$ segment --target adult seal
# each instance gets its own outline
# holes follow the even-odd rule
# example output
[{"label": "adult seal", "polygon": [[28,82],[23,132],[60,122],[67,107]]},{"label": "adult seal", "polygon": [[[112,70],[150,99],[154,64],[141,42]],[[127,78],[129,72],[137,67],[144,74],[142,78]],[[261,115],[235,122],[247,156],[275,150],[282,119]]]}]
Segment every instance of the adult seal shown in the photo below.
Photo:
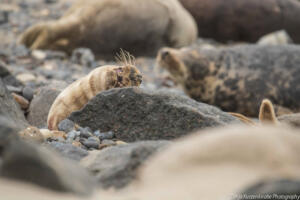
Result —
[{"label": "adult seal", "polygon": [[231,41],[241,41],[256,42],[261,37],[269,33],[280,30],[286,30],[295,43],[300,43],[300,24],[298,19],[300,18],[300,3],[294,0],[179,0],[182,4],[194,17],[197,23],[199,32],[199,36],[211,38],[222,42]]},{"label": "adult seal", "polygon": [[257,117],[260,103],[266,98],[271,100],[278,109],[283,112],[288,111],[298,112],[300,108],[300,75],[300,47],[294,45],[272,46],[248,45],[240,45],[240,46],[220,48],[221,49],[204,49],[196,46],[177,50],[169,48],[163,48],[159,53],[157,59],[158,65],[168,70],[175,81],[182,85],[185,91],[188,95],[196,100],[220,107],[225,111],[240,113],[250,117]]},{"label": "adult seal", "polygon": [[31,49],[40,49],[61,50],[71,54],[74,49],[78,47],[86,47],[91,49],[98,58],[111,59],[120,48],[127,50],[136,56],[154,56],[160,47],[167,46],[176,48],[188,45],[197,39],[197,27],[195,22],[191,15],[187,12],[177,0],[78,0],[65,14],[63,17],[58,20],[49,22],[43,22],[33,26],[28,29],[21,35],[20,42]]}]

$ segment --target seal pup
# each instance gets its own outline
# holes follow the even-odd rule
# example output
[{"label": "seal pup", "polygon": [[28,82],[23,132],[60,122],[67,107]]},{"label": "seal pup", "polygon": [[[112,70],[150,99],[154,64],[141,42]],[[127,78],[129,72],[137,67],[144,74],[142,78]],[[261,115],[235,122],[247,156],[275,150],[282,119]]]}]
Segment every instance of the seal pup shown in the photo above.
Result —
[{"label": "seal pup", "polygon": [[278,30],[286,30],[294,42],[299,43],[300,41],[300,25],[298,20],[300,17],[300,3],[294,0],[225,0],[180,0],[183,6],[190,12],[197,22],[199,36],[202,37],[212,38],[221,42],[232,41],[242,41],[255,42],[265,35]]},{"label": "seal pup", "polygon": [[220,107],[223,111],[240,113],[249,117],[257,117],[260,103],[265,98],[270,99],[275,105],[284,109],[296,112],[300,109],[300,87],[298,83],[300,82],[300,56],[300,47],[295,45],[273,46],[247,45],[239,45],[241,46],[218,48],[220,49],[202,49],[196,46],[179,49],[165,48],[161,49],[157,57],[157,65],[168,70],[174,80],[182,86],[185,92],[192,98],[199,101]]},{"label": "seal pup", "polygon": [[142,76],[138,69],[134,65],[133,58],[130,54],[122,51],[119,57],[121,62],[123,62],[122,66],[110,65],[102,66],[95,69],[91,71],[88,75],[81,78],[71,84],[60,93],[55,100],[52,105],[49,111],[47,122],[49,130],[57,130],[58,123],[70,115],[71,113],[80,109],[92,98],[99,92],[113,88],[129,87],[134,86],[139,86],[142,81]]},{"label": "seal pup", "polygon": [[137,56],[155,56],[160,47],[167,46],[176,48],[191,44],[197,37],[197,27],[193,18],[182,6],[177,0],[82,0],[78,0],[59,20],[47,22],[42,22],[27,29],[20,37],[20,42],[31,49],[40,49],[61,50],[71,54],[74,49],[78,47],[86,47],[91,49],[98,58],[109,59],[121,48],[126,50]]}]

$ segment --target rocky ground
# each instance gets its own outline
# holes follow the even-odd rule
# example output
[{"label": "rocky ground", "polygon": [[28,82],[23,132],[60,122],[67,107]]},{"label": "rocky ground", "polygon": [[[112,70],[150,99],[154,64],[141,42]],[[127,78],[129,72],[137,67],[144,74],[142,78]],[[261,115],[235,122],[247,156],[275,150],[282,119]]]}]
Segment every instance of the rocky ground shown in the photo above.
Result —
[{"label": "rocky ground", "polygon": [[[155,58],[148,58],[142,57],[136,58],[136,65],[143,75],[143,82],[140,88],[130,88],[114,89],[100,93],[94,98],[81,110],[73,113],[59,124],[58,131],[48,131],[46,123],[48,112],[52,103],[62,89],[79,78],[87,74],[96,67],[107,64],[115,64],[115,61],[96,60],[92,52],[86,48],[75,49],[71,56],[59,51],[39,50],[31,51],[18,43],[19,36],[28,27],[40,21],[58,19],[71,4],[73,0],[1,0],[0,5],[0,78],[0,154],[0,195],[9,199],[19,199],[18,195],[24,194],[24,199],[77,199],[85,198],[122,199],[151,199],[150,185],[155,182],[148,177],[150,173],[139,176],[140,167],[149,162],[149,158],[175,144],[174,139],[181,138],[199,129],[218,128],[233,124],[242,124],[238,119],[216,107],[194,101],[185,95],[181,88],[168,77],[166,72],[156,66]],[[271,192],[278,191],[278,187],[284,191],[288,188],[299,193],[299,182],[287,180],[282,180],[255,185],[251,188],[243,187],[238,190],[247,188],[244,193]],[[176,167],[170,167],[173,161],[180,171],[181,164],[177,154],[170,154],[170,164],[162,165],[161,169],[155,167],[155,163],[160,163],[159,157],[154,164],[153,169],[166,176],[163,182],[172,186],[172,182],[165,182],[168,178],[168,172],[176,174]],[[204,40],[199,38],[195,45],[212,48],[222,45],[212,40]],[[137,187],[134,183],[141,177],[145,177],[145,184]],[[115,194],[112,189],[118,190],[128,186],[132,188],[122,193]],[[262,170],[253,175],[261,178],[267,174],[266,170]],[[198,162],[195,158],[187,156],[185,162],[189,163]],[[140,193],[133,195],[132,189],[141,188]],[[250,178],[242,186],[247,186],[255,180]],[[192,178],[194,168],[190,166],[189,171]],[[177,187],[183,187],[187,184],[193,184],[188,181]],[[176,145],[180,148],[185,146],[184,142]],[[20,192],[15,193],[14,187],[20,188]],[[189,154],[182,151],[182,158]],[[265,188],[265,184],[272,185],[272,188]],[[159,188],[155,187],[157,192],[163,195]],[[292,162],[289,167],[298,166]],[[185,151],[196,152],[192,148]],[[240,173],[243,177],[248,173]],[[188,177],[178,177],[184,180]],[[256,178],[254,184],[260,179]],[[213,150],[208,148],[208,152]]]}]

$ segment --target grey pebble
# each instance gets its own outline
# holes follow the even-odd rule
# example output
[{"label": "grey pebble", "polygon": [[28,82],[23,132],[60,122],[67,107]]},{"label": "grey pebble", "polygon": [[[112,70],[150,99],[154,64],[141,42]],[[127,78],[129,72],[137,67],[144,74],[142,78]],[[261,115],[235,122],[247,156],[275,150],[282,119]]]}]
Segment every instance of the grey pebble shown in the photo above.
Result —
[{"label": "grey pebble", "polygon": [[81,132],[73,130],[67,133],[67,139],[71,139],[74,140],[78,135],[79,137],[80,133]]},{"label": "grey pebble", "polygon": [[88,138],[88,140],[92,141],[96,141],[99,145],[100,143],[100,139],[94,136],[92,136]]},{"label": "grey pebble", "polygon": [[95,149],[99,149],[99,144],[98,142],[94,140],[90,140],[82,138],[80,140],[81,144],[90,149],[91,148]]},{"label": "grey pebble", "polygon": [[100,132],[98,137],[99,137],[100,140],[111,139],[115,138],[114,137],[114,133],[111,131],[102,133]]},{"label": "grey pebble", "polygon": [[88,127],[84,127],[86,128],[79,127],[78,129],[80,132],[80,137],[83,138],[88,138],[92,136],[94,135],[90,132],[92,132],[90,128]]},{"label": "grey pebble", "polygon": [[64,120],[62,120],[58,125],[58,129],[61,131],[63,131],[67,133],[72,132],[70,131],[75,130],[75,126],[74,122],[70,121],[72,120],[66,119]]},{"label": "grey pebble", "polygon": [[29,101],[31,101],[32,100],[34,95],[34,91],[31,87],[27,86],[25,86],[22,91],[22,96],[28,100]]}]

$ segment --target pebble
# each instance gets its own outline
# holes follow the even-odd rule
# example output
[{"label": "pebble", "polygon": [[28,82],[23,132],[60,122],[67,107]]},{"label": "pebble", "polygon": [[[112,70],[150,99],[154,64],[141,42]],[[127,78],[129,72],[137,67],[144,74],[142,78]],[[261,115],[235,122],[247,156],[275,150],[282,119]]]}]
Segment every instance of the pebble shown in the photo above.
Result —
[{"label": "pebble", "polygon": [[8,91],[12,93],[16,93],[21,94],[22,92],[22,88],[21,87],[17,87],[10,85],[5,86],[7,87]]},{"label": "pebble", "polygon": [[29,101],[31,101],[33,98],[34,94],[34,90],[31,88],[33,87],[25,86],[22,91],[22,93],[23,97],[24,97]]},{"label": "pebble", "polygon": [[33,50],[31,53],[32,57],[38,60],[44,60],[47,56],[45,52],[40,50]]},{"label": "pebble", "polygon": [[94,62],[95,62],[95,57],[91,50],[87,48],[78,48],[74,50],[72,54],[71,61],[78,64],[90,67],[92,67]]},{"label": "pebble", "polygon": [[90,140],[82,138],[80,140],[81,144],[90,149],[92,148],[93,149],[99,149],[99,143],[94,140]]},{"label": "pebble", "polygon": [[75,125],[73,121],[72,123],[72,121],[68,119],[66,119],[62,120],[58,125],[58,129],[61,131],[65,131],[64,132],[68,133],[74,130],[75,130]]},{"label": "pebble", "polygon": [[90,128],[89,127],[85,127],[85,128],[80,127],[79,126],[78,131],[80,131],[80,137],[83,138],[88,138],[92,136],[94,135],[90,132],[92,132]]},{"label": "pebble", "polygon": [[67,139],[73,140],[78,136],[80,135],[80,132],[78,131],[73,130],[67,133]]},{"label": "pebble", "polygon": [[100,139],[94,136],[92,136],[88,138],[88,140],[92,141],[96,141],[99,145],[100,143]]},{"label": "pebble", "polygon": [[95,136],[99,137],[100,141],[101,140],[111,139],[114,138],[114,133],[112,131],[101,133],[98,129],[98,133],[96,130],[94,133]]},{"label": "pebble", "polygon": [[44,142],[44,138],[43,135],[38,128],[31,126],[30,126],[25,129],[21,131],[20,132],[19,134],[21,138],[22,138],[29,141],[40,143]]},{"label": "pebble", "polygon": [[28,100],[21,96],[15,93],[12,93],[12,95],[16,102],[20,105],[21,109],[26,110],[28,109],[29,105],[29,104]]},{"label": "pebble", "polygon": [[36,78],[33,74],[29,73],[20,73],[22,74],[18,74],[16,77],[19,81],[24,82],[36,81],[35,80]]}]

